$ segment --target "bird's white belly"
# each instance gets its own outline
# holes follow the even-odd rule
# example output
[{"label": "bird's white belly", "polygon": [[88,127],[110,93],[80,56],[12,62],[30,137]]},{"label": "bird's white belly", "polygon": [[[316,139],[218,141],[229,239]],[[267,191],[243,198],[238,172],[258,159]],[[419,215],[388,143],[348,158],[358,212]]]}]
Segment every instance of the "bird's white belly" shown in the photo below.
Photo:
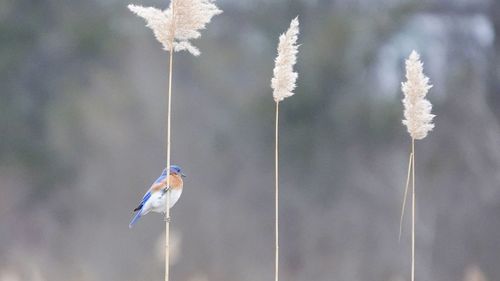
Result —
[{"label": "bird's white belly", "polygon": [[[167,194],[162,194],[162,192],[156,192],[156,193],[152,195],[151,206],[151,211],[159,213],[165,213],[166,211],[166,207],[165,209],[167,198]],[[179,199],[182,193],[182,189],[176,189],[169,191],[170,195],[170,207],[168,208],[172,208],[176,203]]]}]

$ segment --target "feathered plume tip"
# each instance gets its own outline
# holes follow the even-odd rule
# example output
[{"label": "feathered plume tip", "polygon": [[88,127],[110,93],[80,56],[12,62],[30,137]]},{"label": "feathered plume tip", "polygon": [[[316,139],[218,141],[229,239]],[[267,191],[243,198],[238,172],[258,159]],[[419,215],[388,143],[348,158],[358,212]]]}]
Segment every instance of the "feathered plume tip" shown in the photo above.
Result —
[{"label": "feathered plume tip", "polygon": [[289,29],[279,37],[278,51],[278,55],[275,61],[275,66],[273,72],[274,76],[271,81],[271,86],[273,90],[273,97],[276,102],[280,101],[295,94],[293,92],[296,86],[296,80],[298,76],[297,72],[292,71],[294,64],[295,66],[298,49],[297,41],[299,32],[299,25],[298,16],[292,20]]},{"label": "feathered plume tip", "polygon": [[429,131],[431,131],[434,127],[432,121],[435,115],[431,114],[432,104],[425,98],[428,90],[433,86],[429,84],[429,78],[424,75],[423,70],[423,64],[420,60],[420,55],[413,50],[406,62],[406,75],[407,81],[402,84],[402,90],[404,94],[403,104],[404,106],[404,117],[403,124],[407,126],[407,129],[412,138],[417,139],[422,139],[426,137]]},{"label": "feathered plume tip", "polygon": [[[146,7],[129,4],[128,7],[133,13],[145,19],[149,28],[152,29],[157,40],[162,43],[165,50],[169,51],[172,49],[176,51],[186,50],[197,57],[200,53],[199,49],[191,44],[189,40],[199,38],[201,35],[200,30],[205,29],[207,23],[209,23],[212,17],[223,12],[213,3],[213,0],[172,0],[168,9],[163,11],[152,7]],[[172,10],[176,13],[172,16]]]}]

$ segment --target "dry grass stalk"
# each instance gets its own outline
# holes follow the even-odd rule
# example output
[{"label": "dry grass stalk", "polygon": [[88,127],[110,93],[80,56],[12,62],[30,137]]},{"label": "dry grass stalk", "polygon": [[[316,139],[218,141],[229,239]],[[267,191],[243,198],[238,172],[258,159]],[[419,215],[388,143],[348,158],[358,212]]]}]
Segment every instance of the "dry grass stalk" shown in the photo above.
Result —
[{"label": "dry grass stalk", "polygon": [[404,214],[404,212],[406,204],[406,200],[408,192],[409,185],[410,181],[412,164],[413,155],[411,152],[410,154],[408,166],[407,177],[405,189],[404,193],[402,206],[401,211],[400,221],[399,230],[398,240],[400,243],[402,233],[402,229]]},{"label": "dry grass stalk", "polygon": [[416,203],[415,180],[415,140],[424,139],[427,135],[434,127],[432,121],[435,115],[431,114],[432,104],[425,98],[427,93],[432,86],[429,83],[429,78],[424,75],[423,70],[423,65],[417,52],[413,50],[406,62],[406,82],[402,83],[402,90],[404,94],[403,104],[404,106],[404,118],[403,123],[407,128],[412,140],[411,145],[410,162],[408,170],[407,181],[403,203],[400,224],[400,232],[401,234],[402,221],[410,176],[412,183],[412,222],[411,245],[411,281],[415,281],[415,219]]},{"label": "dry grass stalk", "polygon": [[[163,46],[165,50],[170,52],[169,57],[169,80],[168,93],[167,116],[167,154],[166,152],[167,163],[166,167],[168,172],[170,170],[171,160],[171,134],[172,90],[173,56],[174,51],[180,51],[185,50],[197,57],[200,53],[199,49],[192,45],[190,40],[198,38],[201,36],[200,30],[204,29],[213,16],[222,13],[213,2],[213,0],[172,0],[168,8],[164,11],[151,7],[145,7],[134,5],[129,5],[128,8],[137,15],[145,19],[147,23],[147,27],[151,28],[156,38]],[[170,193],[167,191],[165,221],[166,226],[165,243],[165,281],[169,281],[169,248],[170,212],[169,208],[170,204]],[[167,186],[170,186],[170,177],[167,177]]]},{"label": "dry grass stalk", "polygon": [[273,90],[273,97],[276,103],[275,118],[275,281],[279,281],[279,103],[286,98],[294,95],[293,91],[296,86],[297,73],[292,70],[296,62],[296,56],[298,52],[298,47],[297,42],[299,31],[299,22],[297,17],[291,21],[289,29],[279,37],[278,54],[275,62],[275,66],[273,72],[274,75],[271,81],[271,86]]}]

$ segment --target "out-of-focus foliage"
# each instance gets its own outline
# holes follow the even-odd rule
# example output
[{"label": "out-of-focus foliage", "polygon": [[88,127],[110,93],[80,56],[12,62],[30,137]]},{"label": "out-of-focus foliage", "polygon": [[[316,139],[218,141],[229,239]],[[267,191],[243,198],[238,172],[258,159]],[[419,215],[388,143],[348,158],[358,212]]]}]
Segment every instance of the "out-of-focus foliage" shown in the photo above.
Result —
[{"label": "out-of-focus foliage", "polygon": [[[500,4],[495,1],[298,0],[248,1],[219,0],[217,4],[223,11],[197,43],[204,53],[196,60],[185,54],[175,53],[172,160],[188,173],[184,195],[171,213],[177,250],[172,268],[172,280],[263,280],[273,277],[273,102],[269,86],[278,36],[293,17],[300,14],[301,30],[296,96],[282,109],[281,154],[282,277],[287,280],[405,280],[409,269],[408,233],[397,243],[400,204],[404,187],[409,141],[403,124],[400,84],[404,79],[404,60],[414,48],[421,53],[426,72],[435,87],[427,94],[434,107],[436,129],[417,145],[417,278],[427,280],[499,279],[500,227],[500,96]],[[130,231],[127,227],[133,206],[164,166],[167,55],[140,22],[129,13],[123,1],[55,1],[4,0],[0,2],[0,250],[0,280],[147,280],[161,277],[163,263],[158,254],[163,227],[161,215],[146,218]],[[165,1],[149,0],[139,4],[166,8]]]},{"label": "out-of-focus foliage", "polygon": [[[0,82],[3,88],[0,97],[0,128],[2,135],[0,150],[0,159],[10,167],[16,167],[28,174],[32,188],[51,188],[60,181],[68,180],[67,173],[74,175],[70,169],[73,163],[66,161],[60,151],[54,147],[50,140],[49,123],[55,107],[64,112],[68,104],[64,103],[59,107],[59,101],[73,98],[88,82],[88,73],[92,63],[106,64],[106,60],[114,56],[111,49],[114,42],[107,13],[100,12],[95,3],[66,3],[58,1],[21,1],[5,0],[0,6],[0,67]],[[62,113],[57,117],[69,121],[70,116],[66,116]],[[35,198],[41,195],[35,191]],[[86,10],[87,14],[79,14]]]}]

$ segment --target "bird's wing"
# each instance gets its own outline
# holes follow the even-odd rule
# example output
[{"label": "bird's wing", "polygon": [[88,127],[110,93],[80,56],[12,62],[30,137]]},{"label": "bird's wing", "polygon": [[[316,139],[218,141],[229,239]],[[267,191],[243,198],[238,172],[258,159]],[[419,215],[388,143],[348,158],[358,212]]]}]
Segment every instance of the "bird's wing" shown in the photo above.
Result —
[{"label": "bird's wing", "polygon": [[136,210],[137,212],[132,220],[129,225],[129,228],[133,228],[131,227],[140,219],[143,214],[143,211],[145,211],[145,214],[149,212],[150,210],[149,208],[146,210],[143,210],[144,206],[148,201],[151,197],[153,193],[163,188],[163,181],[166,177],[166,173],[164,176],[163,172],[160,176],[153,184],[143,197],[139,205],[139,206],[134,209],[134,213]]},{"label": "bird's wing", "polygon": [[129,225],[129,228],[132,228],[135,223],[141,218],[144,205],[151,197],[152,193],[151,191],[148,191],[143,197],[138,207],[137,206],[134,210],[134,212],[138,211],[137,212],[132,220]]},{"label": "bird's wing", "polygon": [[151,191],[148,191],[143,197],[141,201],[140,205],[142,205],[151,197],[152,193]]},{"label": "bird's wing", "polygon": [[143,197],[140,203],[139,203],[138,207],[135,208],[134,211],[140,211],[146,202],[148,201],[152,194],[151,190],[147,192]]},{"label": "bird's wing", "polygon": [[150,198],[153,192],[157,191],[163,188],[163,181],[166,177],[166,175],[162,174],[152,185],[148,191],[143,197],[138,207],[134,209],[134,211],[138,211],[141,210],[144,205]]}]

